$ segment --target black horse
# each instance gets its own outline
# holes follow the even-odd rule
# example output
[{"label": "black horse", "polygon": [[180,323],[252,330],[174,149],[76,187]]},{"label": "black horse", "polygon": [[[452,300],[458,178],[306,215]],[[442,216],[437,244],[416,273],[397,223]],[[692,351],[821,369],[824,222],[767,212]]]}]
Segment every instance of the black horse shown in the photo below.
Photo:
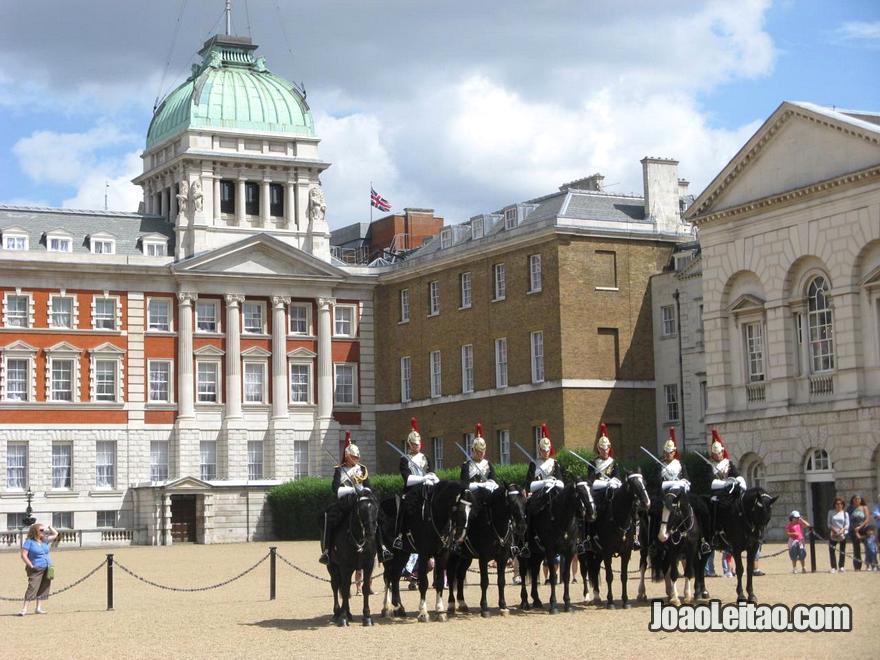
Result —
[{"label": "black horse", "polygon": [[[402,571],[411,553],[418,553],[417,571],[420,600],[418,619],[421,623],[428,621],[426,594],[428,586],[427,572],[429,559],[433,557],[435,561],[433,583],[437,595],[436,608],[438,621],[445,621],[447,616],[443,601],[443,593],[447,562],[452,546],[464,540],[473,501],[472,495],[465,485],[457,481],[440,481],[430,489],[428,497],[418,507],[409,502],[402,513],[408,532],[404,536],[403,548],[394,551],[394,558],[384,563],[385,598],[382,615],[406,616],[400,597],[399,584]],[[388,528],[384,530],[386,539],[394,536],[391,527],[395,519],[395,502],[392,497],[382,502],[385,524]]]},{"label": "black horse", "polygon": [[373,626],[369,605],[370,583],[376,555],[376,536],[379,513],[379,504],[375,495],[368,489],[363,489],[359,494],[349,496],[356,500],[330,538],[330,560],[328,566],[334,598],[333,620],[340,626],[348,626],[352,617],[349,607],[352,575],[357,570],[362,570],[364,583],[363,596],[363,626]]},{"label": "black horse", "polygon": [[650,547],[651,567],[654,581],[664,580],[670,605],[678,606],[682,602],[678,594],[677,582],[681,577],[685,577],[684,600],[689,601],[693,598],[702,597],[705,593],[705,566],[708,555],[704,550],[702,542],[702,525],[696,511],[702,501],[700,497],[684,491],[665,493],[664,500],[670,512],[667,524],[667,540],[661,544],[656,537],[656,531],[659,527],[660,509],[652,511],[653,522],[650,536],[643,543],[642,561],[640,565],[641,577],[638,600],[645,600],[644,580],[646,547]]},{"label": "black horse", "polygon": [[[581,540],[585,520],[594,518],[595,510],[589,486],[586,482],[568,483],[560,492],[551,491],[533,495],[528,507],[528,558],[520,556],[519,565],[521,580],[521,597],[520,610],[543,607],[538,592],[540,564],[545,561],[549,567],[551,592],[549,610],[551,614],[558,613],[556,594],[557,576],[556,557],[560,557],[564,608],[566,612],[570,610],[569,582],[571,561]],[[530,578],[532,605],[529,604],[526,583],[527,574]]]},{"label": "black horse", "polygon": [[[587,525],[584,541],[579,548],[579,558],[582,575],[588,575],[593,588],[593,604],[600,604],[599,581],[599,570],[604,561],[607,589],[607,608],[615,609],[612,589],[613,575],[613,557],[620,556],[622,604],[625,609],[630,608],[627,590],[628,567],[634,544],[638,515],[650,507],[650,500],[642,474],[637,472],[629,475],[608,504],[600,509],[596,521]],[[584,580],[584,595],[586,599],[588,586]]]},{"label": "black horse", "polygon": [[[746,490],[742,495],[726,505],[719,503],[713,526],[711,508],[716,505],[706,497],[696,506],[698,517],[704,526],[706,542],[715,542],[715,548],[728,551],[732,554],[736,565],[737,587],[737,601],[757,602],[753,587],[753,581],[755,558],[763,538],[764,531],[771,518],[771,507],[779,497],[768,494],[762,487],[754,487]],[[742,582],[743,568],[742,551],[746,551],[746,594],[743,593]]]},{"label": "black horse", "polygon": [[488,565],[491,560],[496,563],[500,613],[505,616],[508,612],[505,597],[505,572],[508,559],[516,555],[524,540],[526,531],[525,496],[517,485],[512,484],[507,487],[500,487],[491,493],[485,492],[477,495],[474,508],[470,518],[465,539],[459,550],[451,555],[447,569],[449,584],[448,613],[453,613],[458,599],[458,612],[470,611],[464,600],[464,587],[466,574],[474,558],[479,561],[481,596],[480,605],[482,617],[489,617],[487,590],[489,584]]}]

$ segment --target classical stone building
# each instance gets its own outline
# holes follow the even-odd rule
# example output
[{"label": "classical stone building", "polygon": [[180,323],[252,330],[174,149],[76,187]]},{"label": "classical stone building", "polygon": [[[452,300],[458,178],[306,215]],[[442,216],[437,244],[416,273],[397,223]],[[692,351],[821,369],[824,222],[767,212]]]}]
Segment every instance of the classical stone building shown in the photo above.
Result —
[{"label": "classical stone building", "polygon": [[880,114],[839,111],[804,103],[785,102],[773,113],[691,206],[686,216],[697,225],[702,249],[703,316],[708,404],[705,423],[717,427],[746,473],[763,475],[763,485],[781,497],[770,529],[780,532],[787,511],[799,509],[822,528],[832,496],[859,493],[871,500],[880,486],[880,194]]},{"label": "classical stone building", "polygon": [[417,417],[433,464],[450,466],[463,460],[455,444],[465,444],[480,421],[490,442],[489,457],[501,463],[523,460],[516,442],[533,454],[541,423],[548,423],[556,447],[591,447],[601,421],[607,423],[620,456],[635,456],[638,445],[654,437],[654,390],[649,279],[666,265],[675,243],[692,235],[681,219],[683,184],[676,176],[677,161],[644,158],[645,196],[624,196],[602,192],[600,175],[565,184],[557,192],[471,218],[469,222],[443,228],[441,235],[381,276],[376,292],[377,346],[376,401],[379,468],[392,471],[398,459],[384,440],[400,445],[409,428],[410,416]]},{"label": "classical stone building", "polygon": [[0,529],[21,526],[27,488],[35,492],[34,509],[39,520],[85,531],[90,541],[129,539],[137,543],[170,543],[172,539],[210,542],[262,538],[271,533],[264,498],[268,487],[301,475],[326,473],[337,455],[343,431],[350,430],[369,464],[374,464],[373,361],[373,272],[344,266],[331,258],[320,173],[330,165],[319,158],[311,113],[299,89],[271,73],[248,39],[219,35],[206,42],[190,77],[157,108],[147,135],[143,173],[134,180],[144,188],[144,213],[115,213],[0,207],[0,465]]}]

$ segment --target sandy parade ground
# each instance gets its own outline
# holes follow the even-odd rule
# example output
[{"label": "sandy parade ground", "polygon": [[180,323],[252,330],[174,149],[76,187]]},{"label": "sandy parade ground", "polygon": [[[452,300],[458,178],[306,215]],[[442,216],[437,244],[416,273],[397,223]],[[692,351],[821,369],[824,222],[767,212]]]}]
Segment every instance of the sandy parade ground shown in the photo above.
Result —
[{"label": "sandy parade ground", "polygon": [[[846,633],[669,633],[649,631],[650,606],[639,603],[631,610],[610,611],[584,606],[578,597],[572,613],[519,612],[519,586],[508,588],[509,617],[498,615],[496,587],[490,587],[491,618],[483,620],[475,611],[479,602],[478,576],[473,575],[465,594],[472,613],[454,615],[446,622],[417,623],[418,593],[404,590],[402,595],[410,616],[405,620],[380,619],[381,596],[370,599],[376,625],[367,629],[360,625],[361,598],[351,606],[356,618],[350,628],[336,628],[329,623],[332,600],[328,584],[298,572],[279,559],[276,601],[269,600],[269,561],[242,578],[219,589],[183,593],[157,589],[115,568],[113,611],[106,611],[106,568],[78,586],[48,600],[48,615],[19,617],[20,603],[0,602],[0,634],[4,658],[25,658],[53,656],[82,658],[177,657],[337,657],[352,654],[360,658],[414,657],[405,647],[413,644],[435,657],[554,657],[698,657],[802,657],[876,658],[880,632],[880,573],[829,574],[826,547],[817,545],[819,573],[791,575],[787,554],[762,561],[766,576],[756,578],[756,593],[762,603],[849,603],[853,609],[853,631]],[[198,587],[220,582],[247,569],[268,553],[268,543],[228,545],[179,545],[167,548],[139,547],[54,551],[58,590],[97,567],[110,551],[121,564],[151,581],[176,587]],[[325,576],[316,542],[278,542],[278,554],[308,572]],[[23,564],[15,551],[0,553],[0,597],[23,595],[25,581]],[[727,603],[735,599],[734,579],[706,579],[711,595]],[[648,584],[648,597],[663,596],[662,584]],[[766,545],[765,555],[782,549],[782,545]],[[549,600],[549,587],[541,586],[542,599]],[[634,598],[637,585],[633,579],[629,593]]]}]

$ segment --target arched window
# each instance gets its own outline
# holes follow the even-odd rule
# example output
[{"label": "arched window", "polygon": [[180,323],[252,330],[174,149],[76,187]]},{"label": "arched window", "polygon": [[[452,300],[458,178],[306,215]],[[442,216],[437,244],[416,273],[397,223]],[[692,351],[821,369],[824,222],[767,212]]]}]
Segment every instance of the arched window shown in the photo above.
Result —
[{"label": "arched window", "polygon": [[827,451],[823,449],[813,449],[808,456],[805,469],[806,472],[819,472],[830,471],[833,466]]},{"label": "arched window", "polygon": [[829,287],[825,277],[820,275],[813,278],[810,282],[807,289],[807,297],[809,340],[809,345],[812,373],[834,370],[833,329],[832,311],[828,299],[828,291]]},{"label": "arched window", "polygon": [[763,487],[765,483],[765,477],[766,473],[764,464],[761,458],[757,454],[749,453],[742,458],[741,465],[742,475],[745,479],[748,487]]}]

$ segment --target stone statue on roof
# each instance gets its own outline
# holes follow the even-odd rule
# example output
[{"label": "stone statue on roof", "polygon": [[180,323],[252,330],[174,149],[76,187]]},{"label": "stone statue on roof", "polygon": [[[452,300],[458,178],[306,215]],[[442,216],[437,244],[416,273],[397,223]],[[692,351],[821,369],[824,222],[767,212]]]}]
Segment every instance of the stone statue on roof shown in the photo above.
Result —
[{"label": "stone statue on roof", "polygon": [[189,191],[189,187],[188,183],[185,179],[180,182],[177,195],[176,195],[178,210],[178,214],[181,216],[186,216],[188,207]]},{"label": "stone statue on roof", "polygon": [[204,196],[202,192],[200,180],[197,177],[192,184],[190,194],[196,211],[203,211],[203,198]]}]

